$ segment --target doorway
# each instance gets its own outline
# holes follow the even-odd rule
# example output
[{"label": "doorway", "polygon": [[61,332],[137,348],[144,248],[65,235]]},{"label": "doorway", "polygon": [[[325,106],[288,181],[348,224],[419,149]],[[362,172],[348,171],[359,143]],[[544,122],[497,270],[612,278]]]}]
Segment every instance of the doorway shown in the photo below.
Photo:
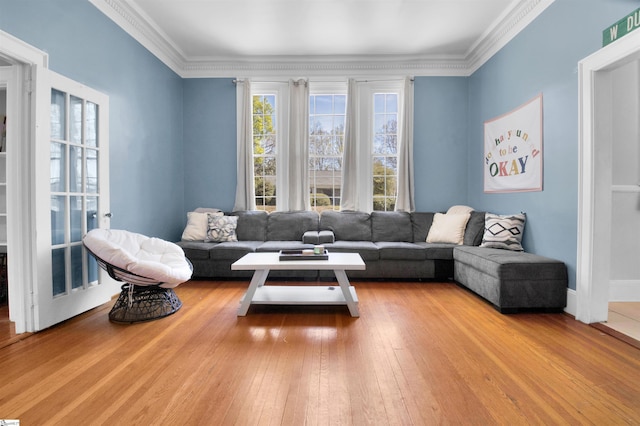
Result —
[{"label": "doorway", "polygon": [[580,62],[580,165],[577,271],[576,288],[577,296],[576,319],[588,323],[599,323],[609,321],[609,302],[640,301],[640,197],[640,64],[640,32],[634,32],[607,46]]}]

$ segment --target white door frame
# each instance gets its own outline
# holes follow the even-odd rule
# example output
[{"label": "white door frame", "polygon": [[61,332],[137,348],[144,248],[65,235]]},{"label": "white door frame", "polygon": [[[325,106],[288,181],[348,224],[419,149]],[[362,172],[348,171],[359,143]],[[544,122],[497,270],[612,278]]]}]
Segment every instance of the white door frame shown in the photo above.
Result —
[{"label": "white door frame", "polygon": [[586,323],[607,321],[610,280],[611,214],[611,169],[612,165],[611,148],[612,105],[613,101],[610,87],[607,87],[607,79],[611,78],[607,71],[626,63],[640,58],[640,29],[614,42],[579,62],[579,178],[576,286],[577,299],[576,306],[576,319]]},{"label": "white door frame", "polygon": [[14,322],[16,334],[35,330],[33,296],[37,273],[37,250],[35,242],[34,190],[34,153],[39,130],[36,124],[36,104],[32,96],[38,71],[48,68],[48,54],[0,30],[0,56],[12,64],[14,74],[15,96],[7,101],[16,115],[12,132],[7,134],[7,144],[13,143],[11,139],[21,142],[12,144],[7,163],[7,181],[12,183],[7,188],[7,208],[8,227],[7,242],[11,252],[8,258],[8,276],[10,320]]}]

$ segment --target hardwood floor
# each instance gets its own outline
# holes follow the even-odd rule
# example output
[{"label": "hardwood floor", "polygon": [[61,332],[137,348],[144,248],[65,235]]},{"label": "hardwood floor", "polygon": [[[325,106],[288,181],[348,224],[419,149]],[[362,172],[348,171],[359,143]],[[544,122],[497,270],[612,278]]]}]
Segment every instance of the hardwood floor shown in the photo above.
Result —
[{"label": "hardwood floor", "polygon": [[360,318],[350,318],[346,307],[252,307],[246,317],[235,316],[239,300],[248,285],[245,281],[193,281],[176,288],[184,308],[168,318],[129,326],[109,323],[107,305],[0,349],[0,418],[19,419],[26,425],[62,424],[69,425],[105,424],[128,425],[174,424],[196,425],[329,424],[362,425],[495,424],[640,424],[640,350],[563,314],[530,314],[502,315],[473,294],[450,283],[420,283],[354,282],[360,302]]}]

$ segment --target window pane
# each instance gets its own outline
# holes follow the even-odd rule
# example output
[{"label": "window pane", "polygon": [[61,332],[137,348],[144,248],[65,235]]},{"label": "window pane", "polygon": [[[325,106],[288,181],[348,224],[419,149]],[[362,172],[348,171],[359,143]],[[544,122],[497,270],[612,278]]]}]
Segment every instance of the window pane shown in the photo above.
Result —
[{"label": "window pane", "polygon": [[276,118],[276,99],[275,95],[265,94],[253,96],[253,145],[254,179],[256,205],[258,209],[267,210],[271,210],[275,209],[276,197],[275,190],[276,162],[275,156],[277,151]]},{"label": "window pane", "polygon": [[52,267],[53,289],[53,295],[54,297],[58,295],[66,293],[65,253],[66,249],[64,248],[52,250]]},{"label": "window pane", "polygon": [[51,99],[51,107],[50,116],[51,124],[51,138],[53,139],[64,140],[66,131],[66,107],[65,109],[66,100],[65,102],[66,94],[52,88]]},{"label": "window pane", "polygon": [[65,241],[65,234],[66,200],[66,196],[51,196],[51,231],[52,245],[63,244]]},{"label": "window pane", "polygon": [[83,121],[82,116],[82,99],[72,96],[70,96],[70,105],[69,116],[70,125],[69,140],[74,143],[82,144],[82,125]]},{"label": "window pane", "polygon": [[385,109],[387,113],[392,113],[390,112],[397,113],[398,111],[398,98],[397,94],[389,94],[385,95],[385,103],[386,101]]},{"label": "window pane", "polygon": [[85,131],[86,137],[85,144],[90,147],[98,147],[98,105],[91,102],[86,102],[85,109],[86,107],[86,121],[85,119],[86,127]]},{"label": "window pane", "polygon": [[87,260],[87,264],[88,280],[89,284],[93,283],[97,283],[99,277],[99,273],[98,266],[96,259],[90,253],[85,250],[86,254],[85,255]]},{"label": "window pane", "polygon": [[76,245],[71,247],[71,277],[72,281],[71,285],[72,289],[79,288],[83,286],[82,266],[83,254],[83,249],[82,245]]},{"label": "window pane", "polygon": [[66,189],[65,175],[66,163],[66,145],[52,141],[50,148],[51,152],[50,165],[50,180],[51,192],[64,192]]},{"label": "window pane", "polygon": [[98,151],[94,149],[86,149],[86,172],[87,176],[86,183],[86,188],[85,192],[89,193],[94,194],[98,193],[99,188],[98,187]]},{"label": "window pane", "polygon": [[82,226],[82,215],[83,211],[82,206],[82,197],[78,196],[70,196],[70,240],[72,242],[77,242],[81,241],[83,235]]},{"label": "window pane", "polygon": [[69,162],[70,160],[69,174],[70,185],[69,192],[82,192],[82,182],[83,162],[82,153],[83,149],[81,147],[70,145],[69,148]]},{"label": "window pane", "polygon": [[398,93],[380,93],[374,95],[374,124],[372,145],[373,177],[373,210],[394,210],[397,192],[397,164],[398,142],[397,128],[398,116]]},{"label": "window pane", "polygon": [[314,95],[316,109],[315,114],[333,114],[333,95]]},{"label": "window pane", "polygon": [[340,203],[342,164],[341,159],[343,150],[346,104],[346,96],[342,94],[310,95],[310,102],[315,107],[310,109],[309,164],[309,184],[311,207],[317,211],[328,209],[339,209]]},{"label": "window pane", "polygon": [[87,232],[95,228],[98,228],[98,222],[97,218],[98,210],[98,197],[86,197],[86,201],[87,205],[86,207],[87,223]]}]

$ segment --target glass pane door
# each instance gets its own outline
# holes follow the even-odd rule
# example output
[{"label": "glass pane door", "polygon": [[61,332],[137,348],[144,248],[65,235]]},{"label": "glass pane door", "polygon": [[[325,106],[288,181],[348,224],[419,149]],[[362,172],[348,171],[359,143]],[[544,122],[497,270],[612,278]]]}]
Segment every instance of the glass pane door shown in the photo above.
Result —
[{"label": "glass pane door", "polygon": [[99,105],[57,89],[51,89],[50,185],[51,197],[51,233],[53,293],[54,297],[68,294],[78,289],[99,285],[97,263],[82,245],[82,238],[89,230],[98,227],[98,217],[100,198],[100,189],[98,183],[98,167],[100,154],[99,125]]}]

